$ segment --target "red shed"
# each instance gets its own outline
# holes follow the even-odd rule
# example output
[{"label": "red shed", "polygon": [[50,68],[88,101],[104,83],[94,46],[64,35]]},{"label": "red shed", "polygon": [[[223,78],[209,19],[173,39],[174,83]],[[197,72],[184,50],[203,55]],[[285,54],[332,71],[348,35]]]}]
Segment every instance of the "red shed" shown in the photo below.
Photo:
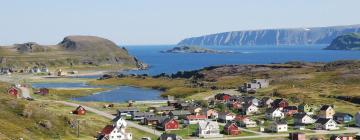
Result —
[{"label": "red shed", "polygon": [[81,115],[85,115],[86,113],[86,111],[84,107],[80,106],[79,105],[76,109],[76,110],[73,111],[73,114]]},{"label": "red shed", "polygon": [[224,127],[224,133],[228,135],[236,135],[240,134],[240,131],[238,127],[235,123],[227,123]]},{"label": "red shed", "polygon": [[17,97],[19,93],[19,91],[16,87],[12,87],[8,89],[8,94],[13,96]]},{"label": "red shed", "polygon": [[35,93],[41,95],[45,95],[49,94],[49,89],[45,88],[41,88]]},{"label": "red shed", "polygon": [[172,118],[168,118],[166,119],[161,123],[157,126],[158,128],[163,130],[166,131],[171,130],[175,130],[179,129],[179,122]]},{"label": "red shed", "polygon": [[228,101],[230,99],[231,95],[222,93],[220,94],[215,95],[215,99],[217,100]]}]

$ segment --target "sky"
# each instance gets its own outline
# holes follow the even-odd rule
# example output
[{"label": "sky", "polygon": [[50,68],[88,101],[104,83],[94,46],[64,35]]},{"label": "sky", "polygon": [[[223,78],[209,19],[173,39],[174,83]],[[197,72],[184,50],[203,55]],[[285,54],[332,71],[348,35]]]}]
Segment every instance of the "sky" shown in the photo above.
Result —
[{"label": "sky", "polygon": [[8,45],[16,43],[32,42],[36,42],[40,44],[56,44],[62,40],[65,36],[72,35],[92,35],[107,38],[120,45],[140,45],[163,44],[175,44],[184,38],[228,31],[233,31],[255,29],[300,27],[310,27],[340,25],[360,24],[360,11],[358,7],[360,4],[360,0],[56,0],[0,0],[0,45]]}]

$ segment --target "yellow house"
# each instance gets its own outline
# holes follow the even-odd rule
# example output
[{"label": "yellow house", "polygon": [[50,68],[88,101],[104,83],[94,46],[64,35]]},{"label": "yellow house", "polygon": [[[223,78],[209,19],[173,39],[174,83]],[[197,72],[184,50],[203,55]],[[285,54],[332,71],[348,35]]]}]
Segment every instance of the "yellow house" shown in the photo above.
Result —
[{"label": "yellow house", "polygon": [[318,115],[319,118],[324,118],[328,119],[333,118],[333,117],[335,113],[335,111],[333,107],[329,105],[323,105],[320,110],[319,114]]}]

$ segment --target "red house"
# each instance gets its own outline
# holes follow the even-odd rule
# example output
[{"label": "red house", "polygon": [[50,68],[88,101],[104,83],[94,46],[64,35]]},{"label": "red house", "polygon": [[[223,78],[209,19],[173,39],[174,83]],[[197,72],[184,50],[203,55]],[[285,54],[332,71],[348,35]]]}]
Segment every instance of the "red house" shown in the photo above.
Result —
[{"label": "red house", "polygon": [[168,118],[166,119],[156,127],[164,131],[172,130],[176,130],[179,129],[179,122],[172,118]]},{"label": "red house", "polygon": [[240,133],[240,131],[238,127],[235,123],[227,123],[224,127],[224,133],[228,135],[239,135]]},{"label": "red house", "polygon": [[44,95],[50,94],[49,93],[49,89],[45,88],[41,88],[36,92],[35,93],[35,94]]},{"label": "red house", "polygon": [[13,96],[17,97],[19,93],[19,91],[16,87],[12,87],[8,89],[8,94]]},{"label": "red house", "polygon": [[215,98],[216,100],[227,101],[230,99],[231,95],[222,93],[220,94],[215,95]]},{"label": "red house", "polygon": [[277,99],[273,101],[272,106],[274,108],[284,108],[288,106],[289,105],[287,101],[286,100],[281,98],[282,99]]},{"label": "red house", "polygon": [[81,115],[85,115],[86,113],[86,111],[84,107],[80,106],[79,106],[76,108],[77,109],[72,112],[74,114]]}]

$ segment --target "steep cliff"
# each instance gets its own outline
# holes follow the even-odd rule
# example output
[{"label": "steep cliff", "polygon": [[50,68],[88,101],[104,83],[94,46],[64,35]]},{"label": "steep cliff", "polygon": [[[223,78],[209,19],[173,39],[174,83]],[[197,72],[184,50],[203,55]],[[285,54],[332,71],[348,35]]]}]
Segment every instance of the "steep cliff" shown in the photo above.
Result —
[{"label": "steep cliff", "polygon": [[354,32],[360,32],[360,25],[350,25],[348,26],[338,26],[324,27],[302,28],[277,29],[252,30],[242,31],[238,31],[226,32],[189,38],[183,40],[178,43],[178,45],[217,45],[232,46],[255,45],[302,45],[325,44],[330,44],[332,40],[336,38],[337,36]]}]

